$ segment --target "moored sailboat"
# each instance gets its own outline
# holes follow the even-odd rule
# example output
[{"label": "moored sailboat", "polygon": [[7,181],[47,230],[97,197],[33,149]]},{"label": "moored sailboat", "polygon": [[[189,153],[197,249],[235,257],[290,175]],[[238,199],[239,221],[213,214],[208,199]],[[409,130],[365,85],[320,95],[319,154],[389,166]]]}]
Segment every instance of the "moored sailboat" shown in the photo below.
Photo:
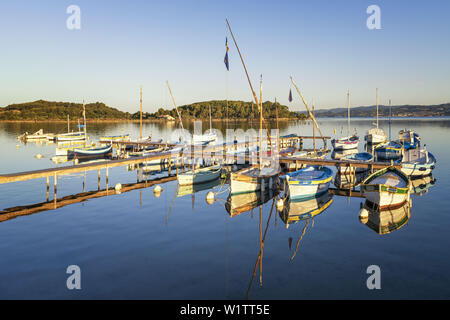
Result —
[{"label": "moored sailboat", "polygon": [[177,178],[180,186],[185,185],[190,185],[199,183],[203,183],[215,180],[219,178],[221,174],[222,169],[222,165],[215,165],[198,169],[194,169],[190,171],[183,173],[178,174]]},{"label": "moored sailboat", "polygon": [[376,90],[376,127],[369,129],[366,134],[365,139],[369,144],[377,144],[386,142],[387,136],[386,138],[386,134],[383,129],[379,128],[379,122],[378,101],[378,87]]},{"label": "moored sailboat", "polygon": [[336,150],[341,150],[354,149],[358,147],[359,142],[359,138],[356,134],[352,135],[350,135],[350,99],[349,97],[350,95],[348,90],[347,95],[347,107],[348,111],[347,130],[347,137],[345,137],[337,139],[332,139],[331,143],[332,143],[333,148]]}]

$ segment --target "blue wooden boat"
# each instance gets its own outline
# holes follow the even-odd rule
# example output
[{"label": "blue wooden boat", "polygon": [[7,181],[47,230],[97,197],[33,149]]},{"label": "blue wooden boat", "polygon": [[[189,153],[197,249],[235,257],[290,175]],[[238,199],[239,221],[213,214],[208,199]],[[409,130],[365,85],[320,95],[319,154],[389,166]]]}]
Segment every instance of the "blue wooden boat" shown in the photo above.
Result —
[{"label": "blue wooden boat", "polygon": [[333,172],[328,167],[308,166],[295,172],[286,174],[285,179],[286,179],[287,191],[291,201],[308,199],[318,197],[328,191],[329,185],[332,179]]},{"label": "blue wooden boat", "polygon": [[[361,153],[356,153],[347,155],[342,158],[341,160],[352,162],[352,161],[367,162],[372,162],[374,158],[373,155],[367,152],[359,152]],[[348,173],[349,171],[348,167],[344,165],[340,165],[342,166],[339,166],[339,169],[342,174]],[[363,168],[357,167],[356,169],[355,167],[355,172],[361,172],[366,171],[369,169],[367,168]]]},{"label": "blue wooden boat", "polygon": [[411,149],[406,151],[401,164],[402,165],[401,169],[404,173],[410,177],[415,177],[430,175],[435,166],[436,162],[434,155],[424,149],[422,150],[415,149]]},{"label": "blue wooden boat", "polygon": [[390,141],[390,142],[377,146],[374,151],[377,159],[386,160],[393,160],[400,159],[402,156],[402,145],[399,143],[394,141]]},{"label": "blue wooden boat", "polygon": [[74,159],[83,158],[99,158],[104,157],[111,154],[112,152],[112,145],[108,145],[110,146],[101,147],[83,148],[77,148],[68,151],[68,157],[69,159],[76,158]]}]

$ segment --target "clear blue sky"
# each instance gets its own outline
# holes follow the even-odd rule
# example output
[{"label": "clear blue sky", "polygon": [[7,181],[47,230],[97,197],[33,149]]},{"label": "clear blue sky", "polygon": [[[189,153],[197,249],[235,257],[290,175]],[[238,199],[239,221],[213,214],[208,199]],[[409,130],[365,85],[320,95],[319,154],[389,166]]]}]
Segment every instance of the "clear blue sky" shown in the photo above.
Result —
[{"label": "clear blue sky", "polygon": [[[132,112],[138,109],[139,84],[144,85],[144,111],[154,112],[158,107],[172,107],[165,81],[169,80],[178,105],[204,100],[224,99],[226,95],[226,75],[224,63],[226,27],[225,18],[229,19],[248,67],[254,86],[258,86],[259,75],[263,73],[264,101],[276,98],[296,111],[304,109],[296,94],[292,103],[288,104],[289,76],[293,76],[308,100],[315,99],[316,108],[345,107],[347,88],[351,93],[351,104],[355,106],[375,104],[375,87],[380,89],[380,103],[386,103],[390,97],[394,104],[434,104],[450,102],[450,1],[368,1],[362,0],[298,1],[192,1],[188,0],[174,1],[41,1],[7,0],[0,2],[0,106],[39,99],[80,102],[84,99],[89,102],[101,101],[113,107]],[[229,98],[250,101],[251,95],[236,49],[229,36],[230,49]],[[366,7],[375,3],[381,7],[381,30],[368,30],[366,26]],[[81,30],[66,29],[67,7],[76,3],[81,9]]]}]

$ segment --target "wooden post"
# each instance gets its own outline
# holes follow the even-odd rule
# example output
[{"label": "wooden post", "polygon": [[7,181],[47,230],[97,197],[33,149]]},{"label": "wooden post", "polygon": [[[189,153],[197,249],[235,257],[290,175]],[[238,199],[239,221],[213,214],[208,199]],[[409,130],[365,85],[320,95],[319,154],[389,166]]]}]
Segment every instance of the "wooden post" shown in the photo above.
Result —
[{"label": "wooden post", "polygon": [[54,207],[56,210],[57,194],[57,175],[55,171],[54,176]]},{"label": "wooden post", "polygon": [[100,190],[100,168],[98,171],[98,190]]},{"label": "wooden post", "polygon": [[109,175],[108,166],[106,166],[106,189],[108,193],[108,189]]},{"label": "wooden post", "polygon": [[47,203],[49,200],[49,176],[47,176],[46,180],[47,178]]}]

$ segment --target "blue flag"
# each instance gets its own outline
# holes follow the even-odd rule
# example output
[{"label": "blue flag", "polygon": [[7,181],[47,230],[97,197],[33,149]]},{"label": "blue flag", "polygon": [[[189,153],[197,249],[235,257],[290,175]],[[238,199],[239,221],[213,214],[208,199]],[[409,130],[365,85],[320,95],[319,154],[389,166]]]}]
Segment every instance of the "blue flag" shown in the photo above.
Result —
[{"label": "blue flag", "polygon": [[291,101],[292,103],[293,98],[292,100],[292,93],[290,88],[289,95],[289,99],[288,97],[290,103]]},{"label": "blue flag", "polygon": [[225,65],[228,71],[229,71],[229,64],[228,55],[229,49],[227,39],[226,37],[226,52],[224,60]]}]

